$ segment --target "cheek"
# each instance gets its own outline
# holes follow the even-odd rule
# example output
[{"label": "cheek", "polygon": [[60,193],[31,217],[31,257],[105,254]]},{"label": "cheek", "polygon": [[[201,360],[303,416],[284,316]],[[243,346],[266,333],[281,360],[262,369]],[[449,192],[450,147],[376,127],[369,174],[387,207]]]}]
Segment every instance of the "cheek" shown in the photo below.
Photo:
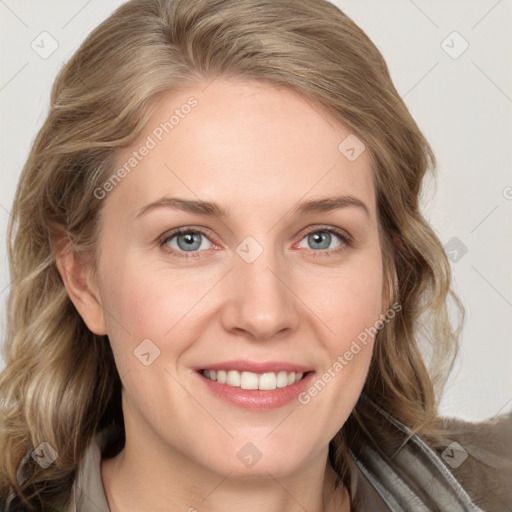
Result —
[{"label": "cheek", "polygon": [[381,312],[382,276],[379,265],[373,267],[365,266],[357,273],[353,267],[351,272],[336,275],[322,293],[317,292],[310,296],[311,304],[316,304],[318,315],[322,320],[322,339],[326,354],[323,366],[308,389],[299,396],[299,402],[319,426],[317,434],[319,440],[326,442],[332,438],[348,418],[359,397],[365,382],[372,355],[374,340]]},{"label": "cheek", "polygon": [[382,311],[382,298],[383,276],[379,253],[375,252],[375,256],[359,260],[352,265],[340,266],[337,270],[330,269],[320,274],[312,281],[311,277],[302,281],[301,295],[309,308],[321,321],[315,323],[323,329],[321,339],[325,339],[331,354],[341,351],[366,328],[374,326]]},{"label": "cheek", "polygon": [[115,273],[104,273],[102,298],[105,297],[105,306],[107,329],[118,366],[134,365],[133,351],[145,340],[150,339],[161,352],[169,355],[178,354],[186,348],[186,341],[189,337],[185,332],[190,324],[190,318],[200,315],[203,304],[201,299],[213,285],[212,276],[198,272],[174,272],[170,273],[168,269],[139,264],[125,257],[123,267],[117,267]]}]

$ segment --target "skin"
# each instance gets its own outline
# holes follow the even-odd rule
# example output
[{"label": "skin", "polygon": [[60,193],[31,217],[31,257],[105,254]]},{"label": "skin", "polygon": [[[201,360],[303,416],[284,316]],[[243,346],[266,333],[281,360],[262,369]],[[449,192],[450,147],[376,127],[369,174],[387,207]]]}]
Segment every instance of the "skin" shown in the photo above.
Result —
[{"label": "skin", "polygon": [[[295,92],[263,83],[218,78],[207,86],[207,82],[164,96],[140,139],[117,160],[121,166],[155,128],[193,95],[198,104],[104,199],[96,269],[63,249],[58,257],[58,265],[70,296],[91,331],[108,335],[123,384],[126,448],[115,458],[102,461],[102,479],[111,511],[127,512],[146,510],[250,511],[349,510],[345,488],[332,492],[334,473],[327,459],[329,442],[350,415],[365,382],[372,352],[373,339],[306,405],[294,402],[266,412],[242,409],[213,395],[190,368],[231,359],[286,361],[311,366],[319,378],[350,346],[353,340],[387,310],[370,155],[367,150],[351,162],[337,148],[351,131]],[[162,207],[136,217],[143,207],[165,196],[214,201],[230,211],[224,219]],[[300,201],[346,194],[360,199],[369,210],[354,206],[297,216],[291,211]],[[186,253],[175,238],[160,247],[158,238],[179,226],[204,230],[200,248]],[[327,242],[331,255],[307,231],[324,233],[324,226],[341,229],[354,237],[351,245],[334,235]],[[250,235],[264,250],[252,264],[237,255],[236,247]],[[151,339],[161,354],[147,367],[133,353],[143,339]],[[236,455],[247,442],[254,443],[263,457],[248,469]],[[172,248],[186,257],[180,258],[172,253]]]}]

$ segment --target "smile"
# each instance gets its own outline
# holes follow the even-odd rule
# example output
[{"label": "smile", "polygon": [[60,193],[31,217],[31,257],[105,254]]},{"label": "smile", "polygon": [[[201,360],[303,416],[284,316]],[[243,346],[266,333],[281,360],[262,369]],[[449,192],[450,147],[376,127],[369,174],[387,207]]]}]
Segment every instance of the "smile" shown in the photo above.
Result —
[{"label": "smile", "polygon": [[248,390],[264,390],[268,391],[280,388],[285,388],[294,384],[303,378],[304,373],[282,371],[276,372],[268,372],[260,374],[247,371],[227,370],[201,370],[201,374],[206,378],[213,381],[233,387]]}]

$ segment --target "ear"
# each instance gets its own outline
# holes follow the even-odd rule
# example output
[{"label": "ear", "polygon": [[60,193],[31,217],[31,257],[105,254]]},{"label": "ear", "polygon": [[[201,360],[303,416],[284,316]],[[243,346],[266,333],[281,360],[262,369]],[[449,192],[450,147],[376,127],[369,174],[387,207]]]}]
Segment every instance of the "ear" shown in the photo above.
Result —
[{"label": "ear", "polygon": [[56,257],[56,264],[68,294],[72,302],[89,329],[94,333],[98,335],[106,335],[106,330],[105,317],[98,290],[95,274],[88,258],[73,252],[70,241],[66,235],[62,235],[54,244]]}]

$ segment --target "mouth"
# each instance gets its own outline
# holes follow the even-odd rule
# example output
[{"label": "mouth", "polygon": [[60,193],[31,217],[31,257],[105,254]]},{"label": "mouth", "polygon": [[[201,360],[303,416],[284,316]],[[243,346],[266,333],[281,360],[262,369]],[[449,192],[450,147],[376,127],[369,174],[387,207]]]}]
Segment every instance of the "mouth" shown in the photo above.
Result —
[{"label": "mouth", "polygon": [[207,379],[232,387],[247,390],[256,390],[271,391],[280,388],[286,388],[302,380],[309,372],[290,372],[284,371],[274,372],[256,373],[248,371],[226,370],[208,370],[204,369],[200,371],[201,375]]},{"label": "mouth", "polygon": [[297,400],[299,395],[311,385],[314,379],[315,371],[308,366],[276,362],[232,361],[213,365],[206,367],[196,367],[193,373],[199,377],[199,385],[206,388],[211,395],[238,407],[258,411],[268,410],[282,407]]}]

